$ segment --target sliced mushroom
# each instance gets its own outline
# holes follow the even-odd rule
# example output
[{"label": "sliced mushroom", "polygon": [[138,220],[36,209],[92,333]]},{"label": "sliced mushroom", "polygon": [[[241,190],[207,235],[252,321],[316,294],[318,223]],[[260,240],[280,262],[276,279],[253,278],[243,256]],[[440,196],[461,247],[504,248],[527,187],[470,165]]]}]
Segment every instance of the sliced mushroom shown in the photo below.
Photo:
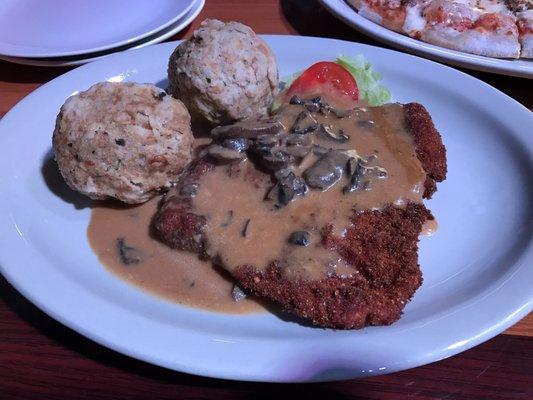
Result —
[{"label": "sliced mushroom", "polygon": [[211,130],[211,136],[216,139],[241,138],[253,139],[263,135],[273,135],[279,133],[283,128],[281,122],[276,119],[247,119],[231,125],[220,126]]},{"label": "sliced mushroom", "polygon": [[320,96],[314,98],[309,100],[303,100],[298,96],[294,96],[290,98],[289,104],[294,105],[300,105],[304,107],[304,109],[311,113],[316,113],[318,112],[324,115],[328,114],[331,108]]},{"label": "sliced mushroom", "polygon": [[324,102],[321,96],[314,97],[316,98],[311,99],[311,102],[320,106],[322,106],[328,104]]},{"label": "sliced mushroom", "polygon": [[217,161],[224,163],[237,162],[242,160],[246,158],[246,153],[227,148],[217,144],[213,144],[208,147],[206,151],[208,155]]},{"label": "sliced mushroom", "polygon": [[388,177],[388,173],[384,168],[380,167],[373,167],[375,176],[378,178],[383,179]]},{"label": "sliced mushroom", "polygon": [[310,233],[307,231],[295,231],[290,235],[289,240],[290,243],[301,246],[308,246],[310,243]]},{"label": "sliced mushroom", "polygon": [[220,144],[224,147],[238,152],[242,152],[247,150],[250,144],[250,140],[245,138],[233,138],[229,139],[226,139]]},{"label": "sliced mushroom", "polygon": [[349,136],[345,134],[345,133],[341,128],[336,134],[333,130],[332,125],[323,123],[319,125],[318,132],[322,135],[337,142],[344,143],[348,141],[349,140]]},{"label": "sliced mushroom", "polygon": [[291,128],[291,133],[302,134],[306,134],[312,132],[318,128],[318,124],[316,119],[307,111],[303,111],[298,114],[292,127]]},{"label": "sliced mushroom", "polygon": [[337,182],[341,177],[349,157],[345,152],[337,150],[331,150],[325,154],[303,173],[306,182],[310,187],[325,190],[327,189]]},{"label": "sliced mushroom", "polygon": [[296,195],[296,192],[293,187],[287,185],[283,185],[284,184],[278,184],[277,193],[277,201],[278,205],[283,206],[287,205],[287,204],[293,200]]},{"label": "sliced mushroom", "polygon": [[304,175],[306,182],[310,187],[323,190],[327,189],[336,183],[340,178],[343,172],[337,168],[329,166],[325,168],[315,166],[315,168],[310,169],[305,172]]},{"label": "sliced mushroom", "polygon": [[285,154],[293,157],[296,159],[300,160],[302,159],[309,154],[311,150],[311,146],[285,146],[281,151]]},{"label": "sliced mushroom", "polygon": [[280,184],[290,186],[293,191],[294,191],[296,195],[303,195],[308,191],[307,186],[302,178],[299,177],[293,174],[286,179],[287,180],[282,180]]},{"label": "sliced mushroom", "polygon": [[360,158],[356,157],[357,158],[350,157],[346,165],[348,175],[351,176],[353,175],[360,162]]},{"label": "sliced mushroom", "polygon": [[289,104],[294,105],[302,105],[303,103],[299,96],[295,95],[291,97],[289,101]]},{"label": "sliced mushroom", "polygon": [[322,156],[324,155],[332,149],[328,148],[318,145],[314,144],[316,145],[313,145],[313,154],[317,155],[318,156]]},{"label": "sliced mushroom", "polygon": [[315,113],[319,111],[320,109],[320,105],[316,103],[310,102],[306,102],[304,105],[305,109],[311,113]]},{"label": "sliced mushroom", "polygon": [[274,147],[279,141],[279,135],[278,135],[264,134],[266,135],[261,135],[257,137],[254,143],[255,146],[262,147]]},{"label": "sliced mushroom", "polygon": [[285,169],[276,170],[278,171],[274,172],[274,177],[279,181],[289,176],[292,172],[293,175],[294,173],[291,168],[283,168]]},{"label": "sliced mushroom", "polygon": [[345,118],[353,114],[355,110],[351,109],[344,109],[330,108],[331,111],[336,117],[341,118]]},{"label": "sliced mushroom", "polygon": [[372,187],[372,179],[382,179],[387,177],[387,171],[383,168],[378,166],[368,167],[369,159],[365,160],[361,158],[357,158],[355,164],[351,161],[355,159],[350,159],[348,163],[348,168],[351,175],[349,182],[343,189],[344,194],[359,190],[370,190]]},{"label": "sliced mushroom", "polygon": [[313,142],[313,140],[312,136],[308,135],[291,134],[287,134],[283,139],[285,145],[290,146],[311,146]]},{"label": "sliced mushroom", "polygon": [[363,188],[363,180],[366,173],[366,168],[362,164],[360,158],[356,159],[352,158],[348,163],[351,175],[349,182],[343,189],[343,193],[350,193],[354,191],[359,190]]},{"label": "sliced mushroom", "polygon": [[297,176],[289,169],[284,169],[277,172],[275,175],[278,181],[274,187],[269,192],[266,198],[275,202],[277,207],[283,207],[289,203],[297,196],[305,194],[307,191],[307,187],[305,183],[301,178]]},{"label": "sliced mushroom", "polygon": [[330,112],[332,108],[327,102],[322,99],[323,98],[319,96],[314,98],[309,102],[313,105],[308,105],[307,109],[315,109],[317,113],[318,112],[323,115],[328,115]]},{"label": "sliced mushroom", "polygon": [[356,158],[361,158],[358,153],[355,149],[340,149],[335,151],[345,154],[347,157]]},{"label": "sliced mushroom", "polygon": [[257,160],[261,166],[271,171],[275,171],[287,167],[295,162],[295,157],[285,153],[277,147],[273,148],[265,147],[254,147],[253,150],[257,156]]}]

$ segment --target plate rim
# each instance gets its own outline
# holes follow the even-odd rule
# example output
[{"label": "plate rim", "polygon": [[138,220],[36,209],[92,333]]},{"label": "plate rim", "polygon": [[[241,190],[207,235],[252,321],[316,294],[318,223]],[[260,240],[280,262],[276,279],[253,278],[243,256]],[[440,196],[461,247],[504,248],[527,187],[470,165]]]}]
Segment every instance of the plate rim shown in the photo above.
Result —
[{"label": "plate rim", "polygon": [[[26,50],[21,51],[13,51],[2,49],[0,41],[0,56],[15,58],[24,58],[28,59],[33,58],[37,59],[44,58],[79,56],[106,51],[115,48],[124,46],[136,42],[153,35],[167,28],[171,25],[176,22],[190,11],[196,1],[192,0],[186,0],[190,3],[175,15],[171,17],[164,23],[146,31],[135,35],[135,36],[97,47],[51,53],[36,52],[32,54]],[[175,4],[179,5],[180,1]]]},{"label": "plate rim", "polygon": [[[222,371],[211,365],[186,365],[173,360],[161,359],[137,347],[126,346],[118,341],[109,340],[109,331],[99,332],[91,331],[79,316],[70,315],[65,318],[65,312],[61,313],[54,309],[54,301],[49,299],[44,300],[31,290],[35,282],[22,281],[15,276],[16,268],[6,268],[6,254],[0,254],[0,271],[13,286],[34,304],[46,313],[65,325],[96,342],[121,353],[164,367],[195,374],[218,378],[272,382],[322,381],[354,378],[354,370],[348,375],[339,375],[331,377],[309,377],[279,376],[277,372],[272,370],[259,375],[248,372]],[[468,349],[493,337],[517,321],[533,309],[533,293],[529,292],[529,296],[523,299],[502,319],[488,323],[489,327],[466,342],[459,341],[447,351],[441,351],[436,355],[428,355],[407,361],[400,366],[384,371],[362,371],[356,376],[368,376],[397,371],[421,365],[438,360]],[[356,47],[358,52],[365,53],[366,48],[375,48],[371,51],[385,52],[390,55],[415,59],[424,64],[429,63],[449,73],[455,74],[500,96],[508,106],[516,108],[517,112],[525,117],[529,110],[513,99],[487,84],[467,74],[428,60],[399,52],[363,44],[332,39],[284,35],[264,35],[267,42],[279,40],[296,42],[312,40],[341,43],[347,46]],[[70,71],[40,87],[19,102],[0,120],[0,132],[4,131],[4,127],[10,123],[14,115],[42,91],[47,90],[56,80],[67,79],[72,75],[80,74],[96,65],[116,61],[121,57],[135,57],[140,52],[151,52],[166,47],[173,49],[180,41],[176,41],[113,55],[107,58]],[[528,248],[521,254],[521,259],[533,260],[533,247],[530,240]],[[531,279],[531,273],[527,274],[524,268],[519,268],[505,283],[520,272]],[[90,301],[106,302],[89,292]],[[14,232],[9,230],[11,240],[21,240]],[[491,290],[491,295],[496,296],[496,292],[501,291],[504,285]],[[527,144],[530,152],[533,147],[531,138]],[[10,261],[15,265],[19,263],[16,256]],[[214,345],[212,340],[206,343],[206,347]],[[283,349],[283,344],[276,343],[279,349]],[[4,215],[0,215],[0,220],[8,218]],[[140,316],[134,316],[139,320],[145,320]]]},{"label": "plate rim", "polygon": [[[388,29],[372,21],[361,16],[344,0],[318,0],[322,5],[333,15],[344,23],[366,35],[391,46],[399,50],[404,51],[439,62],[446,63],[457,67],[509,76],[533,79],[533,60],[523,59],[512,60],[481,56],[447,48],[427,43]],[[531,64],[529,65],[517,65],[517,62]]]}]

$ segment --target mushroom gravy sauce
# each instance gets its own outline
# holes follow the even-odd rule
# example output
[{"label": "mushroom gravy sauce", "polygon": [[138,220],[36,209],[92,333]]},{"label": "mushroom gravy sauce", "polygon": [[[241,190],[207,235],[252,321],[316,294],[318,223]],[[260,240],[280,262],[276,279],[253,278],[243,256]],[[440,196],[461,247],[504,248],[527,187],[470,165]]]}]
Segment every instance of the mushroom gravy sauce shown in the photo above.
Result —
[{"label": "mushroom gravy sauce", "polygon": [[[329,275],[351,276],[353,269],[335,253],[322,247],[320,231],[325,226],[331,227],[336,235],[343,235],[353,212],[378,209],[390,203],[402,206],[407,201],[421,202],[425,173],[416,155],[412,138],[405,128],[403,107],[397,103],[375,108],[362,108],[346,114],[322,113],[313,106],[289,104],[278,113],[276,121],[281,124],[282,143],[266,144],[272,149],[290,149],[292,164],[279,166],[276,159],[267,159],[267,173],[257,171],[256,165],[265,154],[242,147],[231,164],[221,165],[201,178],[192,203],[196,213],[206,216],[208,223],[209,254],[217,257],[224,268],[230,271],[239,265],[253,265],[261,270],[275,260],[281,261],[286,276],[304,279],[319,279]],[[93,208],[87,233],[90,244],[102,263],[109,271],[137,287],[176,303],[220,312],[244,313],[261,311],[265,308],[251,297],[235,301],[242,293],[237,292],[227,271],[200,260],[196,254],[170,249],[149,234],[150,223],[162,197],[158,197],[140,206],[128,206],[110,202],[100,202]],[[301,113],[305,107],[313,111],[303,119]],[[207,145],[207,140],[198,139],[195,146]],[[429,223],[423,229],[430,232],[436,228]],[[315,128],[303,133],[310,124],[316,124]],[[332,150],[336,152],[331,158],[324,156]],[[327,162],[321,166],[316,164],[325,158]],[[253,164],[246,156],[250,152]],[[285,183],[291,190],[284,190]],[[289,141],[298,138],[296,144]]]},{"label": "mushroom gravy sauce", "polygon": [[[321,231],[329,226],[338,237],[343,235],[354,213],[380,209],[390,203],[402,207],[408,201],[421,203],[426,175],[416,154],[412,136],[406,129],[403,106],[398,104],[356,109],[351,112],[336,112],[319,110],[320,99],[304,101],[294,97],[276,116],[283,128],[277,133],[281,141],[265,144],[272,135],[255,137],[245,150],[253,162],[247,159],[218,167],[201,177],[192,200],[192,211],[207,218],[207,253],[229,271],[241,266],[253,266],[261,271],[277,260],[286,277],[292,279],[321,279],[332,275],[349,276],[355,272],[336,252],[326,249],[322,244]],[[256,165],[271,172],[276,177],[258,171]],[[216,156],[233,158],[217,150]],[[302,138],[300,145],[291,145],[290,141],[297,141]],[[288,159],[282,160],[288,153]]]},{"label": "mushroom gravy sauce", "polygon": [[168,300],[185,305],[227,313],[246,313],[263,310],[260,304],[249,298],[236,302],[232,296],[234,284],[225,271],[218,270],[210,263],[200,260],[195,254],[171,249],[158,241],[149,234],[150,222],[162,197],[157,197],[139,206],[128,206],[113,202],[102,202],[93,207],[89,226],[87,232],[89,243],[103,265],[111,272],[125,281]]}]

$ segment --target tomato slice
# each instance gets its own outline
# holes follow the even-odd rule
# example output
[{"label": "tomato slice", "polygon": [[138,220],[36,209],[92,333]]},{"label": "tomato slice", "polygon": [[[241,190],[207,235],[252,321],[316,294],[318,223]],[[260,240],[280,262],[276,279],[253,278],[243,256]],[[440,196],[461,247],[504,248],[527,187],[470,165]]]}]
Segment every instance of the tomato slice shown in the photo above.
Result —
[{"label": "tomato slice", "polygon": [[324,61],[314,64],[307,69],[291,84],[286,93],[287,98],[297,95],[301,97],[306,97],[310,95],[321,94],[325,92],[332,96],[338,96],[358,102],[359,98],[359,92],[357,84],[351,73],[337,63]]}]

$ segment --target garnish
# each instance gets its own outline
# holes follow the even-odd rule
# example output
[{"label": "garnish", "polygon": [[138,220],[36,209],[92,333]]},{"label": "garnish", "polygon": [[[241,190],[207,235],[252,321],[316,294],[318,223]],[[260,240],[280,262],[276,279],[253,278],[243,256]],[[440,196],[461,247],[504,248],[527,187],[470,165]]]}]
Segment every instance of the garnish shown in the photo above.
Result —
[{"label": "garnish", "polygon": [[[365,59],[363,55],[349,56],[341,55],[333,62],[320,62],[315,64],[303,72],[297,72],[282,79],[280,88],[287,91],[284,100],[291,99],[293,105],[300,98],[293,95],[302,95],[301,91],[308,90],[314,90],[330,79],[329,83],[341,93],[357,101],[362,101],[371,106],[378,106],[390,102],[391,98],[391,92],[381,84],[382,75],[373,70],[371,64]],[[282,101],[278,98],[272,103],[271,110],[274,111],[281,105]],[[355,96],[355,88],[357,91],[357,96]],[[309,92],[307,92],[305,97],[308,97]],[[352,81],[356,83],[353,87]],[[323,72],[321,68],[327,71]]]}]

